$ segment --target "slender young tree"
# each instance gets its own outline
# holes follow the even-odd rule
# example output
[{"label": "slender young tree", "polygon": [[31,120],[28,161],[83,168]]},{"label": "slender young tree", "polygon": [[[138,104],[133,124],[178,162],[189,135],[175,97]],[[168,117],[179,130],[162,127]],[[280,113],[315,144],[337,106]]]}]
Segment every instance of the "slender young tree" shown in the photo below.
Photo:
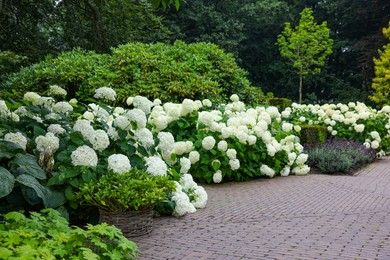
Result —
[{"label": "slender young tree", "polygon": [[298,25],[293,29],[288,21],[283,31],[278,37],[277,43],[281,56],[287,58],[298,75],[299,77],[299,103],[302,103],[302,89],[304,77],[310,74],[315,74],[320,73],[321,69],[325,64],[326,59],[332,52],[333,41],[330,37],[330,30],[327,26],[327,23],[317,24],[314,20],[312,9],[306,8],[300,13],[301,18]]},{"label": "slender young tree", "polygon": [[[376,92],[369,98],[379,105],[390,105],[390,43],[386,44],[388,45],[383,46],[383,51],[379,50],[379,55],[380,55],[378,59],[374,58],[374,62],[375,66],[374,68],[376,77],[374,78],[372,83],[372,87]],[[388,28],[383,28],[383,33],[386,38],[390,40],[390,21]]]}]

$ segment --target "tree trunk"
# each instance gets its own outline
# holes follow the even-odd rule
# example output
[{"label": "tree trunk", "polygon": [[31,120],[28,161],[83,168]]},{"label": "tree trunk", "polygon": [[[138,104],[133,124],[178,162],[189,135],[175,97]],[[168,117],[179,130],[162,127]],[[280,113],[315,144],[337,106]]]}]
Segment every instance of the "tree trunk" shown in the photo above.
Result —
[{"label": "tree trunk", "polygon": [[299,104],[303,103],[302,102],[302,91],[303,79],[303,75],[301,74],[298,76],[300,77],[299,88]]}]

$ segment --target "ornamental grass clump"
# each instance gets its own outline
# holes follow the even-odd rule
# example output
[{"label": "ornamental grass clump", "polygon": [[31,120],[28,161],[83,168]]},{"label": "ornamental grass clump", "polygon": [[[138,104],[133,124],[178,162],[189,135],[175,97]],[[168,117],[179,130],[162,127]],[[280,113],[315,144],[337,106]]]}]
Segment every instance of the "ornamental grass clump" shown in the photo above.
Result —
[{"label": "ornamental grass clump", "polygon": [[309,154],[308,163],[311,167],[315,167],[319,169],[324,173],[347,173],[353,169],[359,166],[372,162],[376,157],[375,150],[371,148],[367,148],[359,142],[352,140],[337,139],[329,140],[322,144],[317,144],[316,146],[307,148]]}]

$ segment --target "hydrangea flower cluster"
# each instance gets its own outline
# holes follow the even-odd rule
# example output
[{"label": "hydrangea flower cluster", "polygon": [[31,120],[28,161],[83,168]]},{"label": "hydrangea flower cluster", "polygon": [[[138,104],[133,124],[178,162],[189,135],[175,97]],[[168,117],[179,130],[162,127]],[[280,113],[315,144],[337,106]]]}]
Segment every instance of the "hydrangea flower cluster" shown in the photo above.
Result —
[{"label": "hydrangea flower cluster", "polygon": [[381,145],[382,140],[390,140],[390,106],[384,106],[380,111],[367,106],[363,103],[357,102],[351,102],[347,104],[342,104],[304,105],[293,103],[291,108],[288,108],[282,112],[285,120],[291,123],[302,124],[316,124],[326,126],[328,131],[332,136],[349,139],[349,138],[357,140],[363,143],[366,147],[376,149],[379,153],[380,150],[386,148]]}]

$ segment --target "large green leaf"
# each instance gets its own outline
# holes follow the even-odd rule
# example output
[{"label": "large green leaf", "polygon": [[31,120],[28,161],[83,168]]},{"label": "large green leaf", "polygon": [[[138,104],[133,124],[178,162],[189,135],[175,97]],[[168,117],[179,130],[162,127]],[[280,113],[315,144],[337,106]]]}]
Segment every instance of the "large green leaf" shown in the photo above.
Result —
[{"label": "large green leaf", "polygon": [[26,154],[17,154],[13,160],[12,159],[12,164],[17,166],[24,174],[27,174],[32,176],[38,179],[46,179],[46,174],[42,168],[41,168],[37,162],[36,158],[32,155]]},{"label": "large green leaf", "polygon": [[65,193],[61,191],[57,191],[51,190],[50,195],[48,202],[48,203],[47,207],[54,208],[60,207],[61,206],[65,204],[67,200],[64,194]]},{"label": "large green leaf", "polygon": [[[39,183],[37,179],[36,179],[32,176],[25,174],[20,174],[16,179],[16,181],[25,186],[32,188],[35,192],[37,197],[41,198],[46,208],[50,205],[50,204],[49,200],[51,196],[51,191]],[[27,191],[26,189],[23,194],[26,195]]]},{"label": "large green leaf", "polygon": [[11,193],[13,189],[15,180],[14,176],[6,169],[2,167],[0,167],[0,198],[4,197]]},{"label": "large green leaf", "polygon": [[0,140],[0,159],[6,158],[9,159],[13,158],[16,155],[14,154],[22,153],[25,151],[18,145],[12,142],[7,141],[3,140]]}]

